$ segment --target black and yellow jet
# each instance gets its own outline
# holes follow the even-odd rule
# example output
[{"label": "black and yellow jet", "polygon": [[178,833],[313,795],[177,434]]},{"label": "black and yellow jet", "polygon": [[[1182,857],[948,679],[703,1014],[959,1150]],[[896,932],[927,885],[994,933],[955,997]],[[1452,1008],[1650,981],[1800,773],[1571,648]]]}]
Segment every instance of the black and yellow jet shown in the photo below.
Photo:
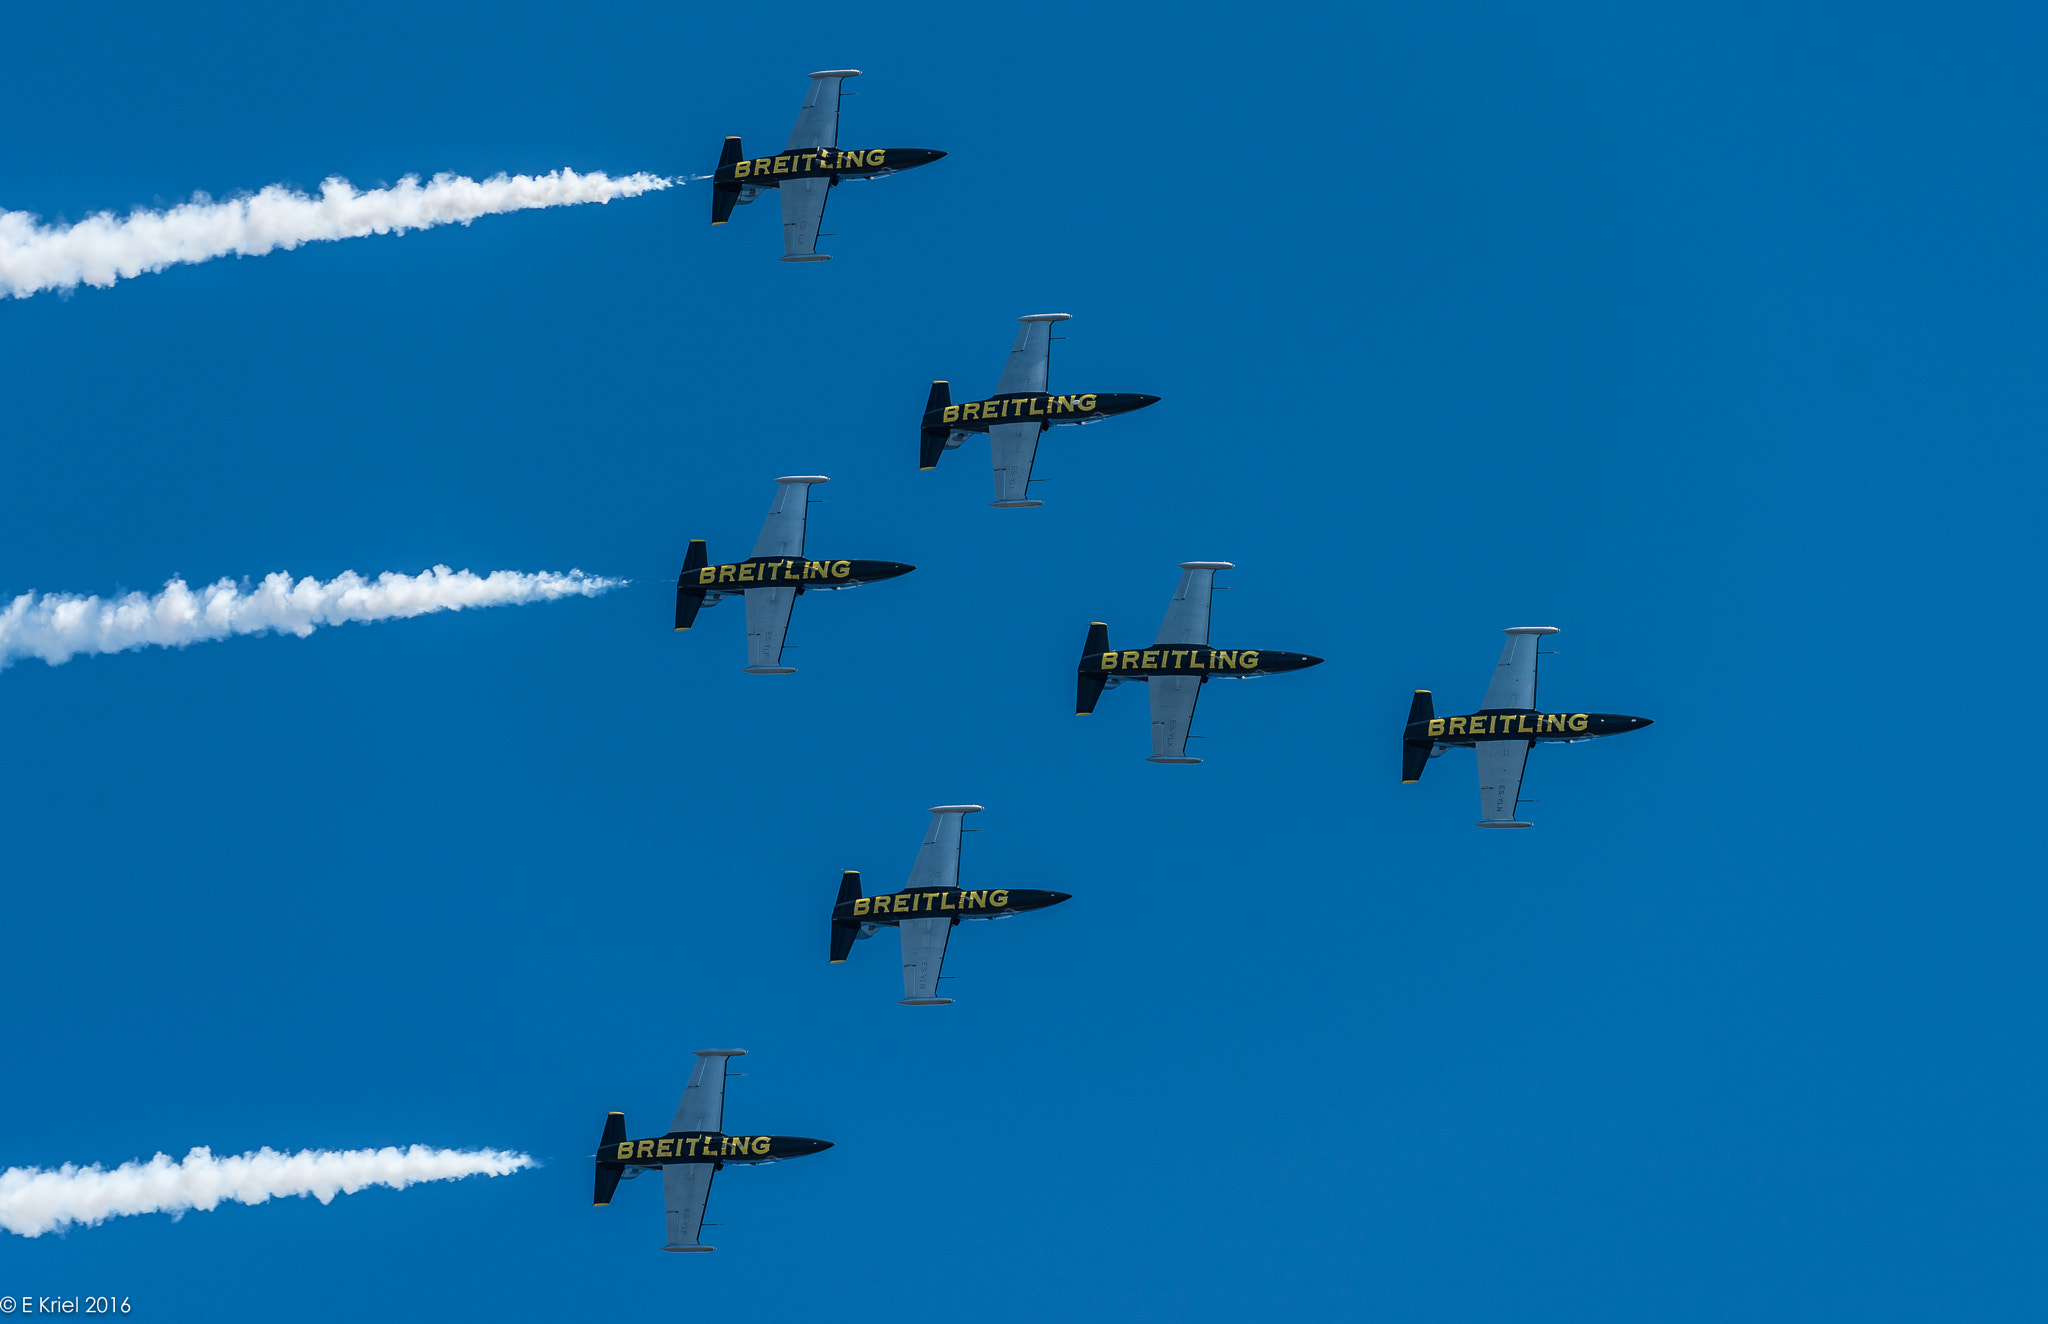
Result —
[{"label": "black and yellow jet", "polygon": [[952,403],[948,381],[933,381],[920,426],[920,468],[933,470],[945,450],[956,448],[975,433],[986,433],[990,440],[996,499],[988,504],[1000,508],[1036,507],[1043,503],[1028,496],[1039,438],[1048,427],[1094,423],[1156,404],[1161,397],[1137,393],[1050,394],[1049,389],[1049,348],[1051,324],[1072,319],[1069,313],[1026,315],[1017,319],[1022,325],[993,395],[984,400]]},{"label": "black and yellow jet", "polygon": [[1186,755],[1185,748],[1201,687],[1210,680],[1251,678],[1296,671],[1321,664],[1322,657],[1270,649],[1217,650],[1208,644],[1214,574],[1235,567],[1227,562],[1180,562],[1183,572],[1154,644],[1144,649],[1112,650],[1105,622],[1091,624],[1078,667],[1077,714],[1091,715],[1103,691],[1131,680],[1148,683],[1153,751],[1147,761],[1165,764],[1197,764],[1203,760]]},{"label": "black and yellow jet", "polygon": [[982,812],[980,805],[945,805],[931,808],[932,819],[905,888],[898,893],[864,897],[859,871],[845,870],[831,918],[830,962],[844,963],[855,941],[872,936],[881,926],[896,926],[901,936],[904,991],[902,1005],[933,1006],[950,1004],[954,999],[938,996],[937,988],[951,932],[963,919],[994,920],[1052,906],[1072,898],[1067,893],[1035,889],[963,890],[958,883],[964,814]]},{"label": "black and yellow jet", "polygon": [[784,262],[829,261],[816,247],[829,190],[844,181],[875,179],[936,161],[947,153],[923,148],[840,149],[837,144],[841,80],[859,75],[860,70],[832,70],[810,73],[811,86],[786,149],[774,156],[746,158],[739,137],[727,137],[713,181],[712,225],[726,224],[735,206],[752,202],[763,190],[775,189],[780,199],[785,250]]},{"label": "black and yellow jet", "polygon": [[594,1206],[604,1207],[610,1204],[620,1181],[650,1170],[662,1173],[668,1240],[662,1249],[673,1252],[709,1252],[716,1249],[699,1241],[713,1175],[727,1165],[759,1165],[810,1155],[832,1147],[832,1142],[802,1137],[727,1134],[722,1131],[727,1061],[746,1050],[697,1050],[697,1061],[669,1131],[659,1137],[629,1139],[623,1112],[608,1114],[595,1160]]},{"label": "black and yellow jet", "polygon": [[1618,714],[1579,712],[1544,713],[1536,709],[1536,686],[1540,639],[1559,632],[1557,627],[1507,627],[1508,637],[1479,711],[1464,716],[1436,717],[1430,690],[1415,690],[1403,736],[1403,783],[1418,782],[1428,761],[1453,746],[1472,747],[1477,754],[1482,810],[1477,826],[1504,829],[1526,829],[1533,825],[1516,817],[1527,754],[1534,743],[1571,743],[1637,730],[1652,724],[1652,719]]},{"label": "black and yellow jet", "polygon": [[824,475],[778,477],[779,491],[748,560],[720,565],[710,564],[705,540],[691,540],[677,584],[674,630],[690,630],[700,610],[731,595],[742,595],[746,605],[749,665],[744,669],[751,674],[792,674],[796,669],[780,664],[795,598],[811,590],[840,590],[905,575],[917,567],[889,561],[806,559],[805,544],[809,487],[829,481]]}]

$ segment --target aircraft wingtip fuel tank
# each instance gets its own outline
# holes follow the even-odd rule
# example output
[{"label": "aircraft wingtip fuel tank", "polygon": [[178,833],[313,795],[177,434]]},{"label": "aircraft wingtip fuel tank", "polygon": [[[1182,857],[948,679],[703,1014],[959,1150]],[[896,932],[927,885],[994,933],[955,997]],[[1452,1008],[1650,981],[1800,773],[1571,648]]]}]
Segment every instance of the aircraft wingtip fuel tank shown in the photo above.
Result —
[{"label": "aircraft wingtip fuel tank", "polygon": [[744,597],[748,642],[747,674],[790,675],[797,669],[783,665],[781,659],[796,597],[814,590],[838,591],[898,577],[917,568],[902,562],[866,560],[815,560],[806,558],[805,541],[810,487],[831,481],[821,474],[778,477],[778,492],[748,560],[720,565],[709,563],[707,542],[691,540],[677,583],[674,629],[679,632],[693,628],[699,611],[735,594]]},{"label": "aircraft wingtip fuel tank", "polygon": [[696,1050],[696,1063],[668,1133],[656,1137],[631,1139],[622,1111],[609,1113],[595,1155],[595,1206],[609,1206],[620,1182],[654,1170],[661,1174],[667,1223],[667,1242],[661,1249],[672,1252],[710,1252],[716,1248],[701,1243],[700,1237],[713,1176],[727,1165],[762,1165],[815,1154],[832,1147],[833,1142],[808,1137],[726,1134],[723,1113],[728,1061],[746,1052],[739,1049]]},{"label": "aircraft wingtip fuel tank", "polygon": [[738,135],[726,138],[712,179],[711,224],[725,225],[735,207],[751,203],[766,189],[778,192],[786,251],[780,260],[789,263],[827,262],[829,255],[815,252],[829,191],[847,181],[870,181],[937,161],[947,153],[927,148],[871,148],[848,151],[837,146],[842,81],[860,74],[856,69],[811,72],[808,91],[787,146],[776,155],[748,158]]},{"label": "aircraft wingtip fuel tank", "polygon": [[1214,679],[1245,679],[1305,669],[1323,663],[1323,657],[1268,649],[1217,649],[1208,645],[1214,574],[1234,567],[1231,562],[1192,561],[1179,564],[1182,574],[1154,644],[1142,650],[1111,649],[1106,622],[1091,622],[1078,668],[1076,714],[1091,716],[1103,691],[1133,680],[1148,683],[1154,749],[1147,761],[1164,764],[1197,764],[1203,760],[1185,753],[1193,715],[1203,685]]},{"label": "aircraft wingtip fuel tank", "polygon": [[1637,730],[1652,724],[1652,719],[1628,715],[1592,712],[1542,712],[1535,707],[1540,640],[1561,631],[1554,626],[1517,626],[1502,630],[1508,637],[1478,711],[1466,715],[1437,717],[1431,690],[1415,690],[1403,732],[1402,779],[1405,785],[1418,782],[1428,762],[1453,747],[1472,747],[1477,754],[1483,816],[1475,826],[1492,829],[1524,829],[1533,825],[1516,817],[1527,754],[1534,744],[1579,742]]},{"label": "aircraft wingtip fuel tank", "polygon": [[1016,318],[1021,326],[993,396],[983,400],[954,403],[948,381],[933,381],[920,425],[920,470],[934,469],[945,451],[956,448],[976,433],[986,433],[990,440],[995,489],[994,508],[1028,508],[1044,504],[1028,495],[1036,451],[1044,431],[1053,426],[1089,424],[1156,404],[1161,397],[1136,393],[1050,394],[1049,389],[1049,349],[1052,325],[1073,318],[1068,313],[1034,313]]},{"label": "aircraft wingtip fuel tank", "polygon": [[904,996],[898,1001],[905,1006],[944,1006],[953,1002],[936,991],[952,930],[963,920],[999,919],[1063,903],[1072,897],[1064,892],[1029,889],[964,890],[958,882],[964,815],[983,812],[978,804],[932,806],[932,818],[905,888],[896,894],[864,896],[859,870],[844,871],[830,921],[830,963],[844,963],[856,941],[871,937],[882,926],[896,926],[901,936]]}]

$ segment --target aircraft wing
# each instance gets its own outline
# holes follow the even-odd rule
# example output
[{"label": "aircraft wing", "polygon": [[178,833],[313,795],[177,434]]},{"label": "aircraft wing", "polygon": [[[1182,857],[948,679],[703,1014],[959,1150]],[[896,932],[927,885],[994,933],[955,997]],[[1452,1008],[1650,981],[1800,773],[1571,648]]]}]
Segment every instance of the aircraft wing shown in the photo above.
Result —
[{"label": "aircraft wing", "polygon": [[1153,745],[1152,761],[1175,762],[1200,762],[1185,755],[1185,748],[1202,685],[1202,678],[1195,676],[1153,676],[1148,683]]},{"label": "aircraft wing", "polygon": [[721,1131],[728,1058],[744,1054],[744,1050],[704,1050],[696,1053],[696,1063],[671,1126],[672,1131]]},{"label": "aircraft wing", "polygon": [[1040,504],[1029,497],[1028,488],[1036,450],[1043,428],[1038,422],[996,423],[989,428],[997,505]]},{"label": "aircraft wing", "polygon": [[708,1201],[709,1191],[718,1165],[711,1163],[668,1164],[662,1168],[668,1242],[665,1249],[675,1251],[712,1249],[701,1245],[699,1239]]},{"label": "aircraft wing", "polygon": [[1207,645],[1209,640],[1213,579],[1216,571],[1233,568],[1232,563],[1218,562],[1181,563],[1183,573],[1163,620],[1155,644],[1184,644]]},{"label": "aircraft wing", "polygon": [[1555,627],[1514,627],[1504,631],[1508,637],[1481,705],[1482,710],[1507,709],[1531,709],[1535,707],[1539,640],[1543,636],[1559,632]]},{"label": "aircraft wing", "polygon": [[1055,321],[1070,320],[1070,314],[1038,314],[1018,318],[1022,324],[994,394],[1043,393],[1048,390],[1050,328]]},{"label": "aircraft wing", "polygon": [[818,147],[836,147],[842,80],[859,75],[860,71],[850,69],[812,72],[808,92],[785,151],[794,149]]},{"label": "aircraft wing", "polygon": [[793,585],[748,589],[744,594],[748,636],[748,670],[773,670],[781,668],[781,657],[797,591]]},{"label": "aircraft wing", "polygon": [[958,882],[964,814],[981,811],[981,807],[974,805],[936,806],[930,811],[934,816],[921,846],[906,886],[907,890],[956,887]]},{"label": "aircraft wing", "polygon": [[823,177],[808,177],[785,182],[778,187],[785,244],[784,260],[818,257],[816,249],[831,181]]},{"label": "aircraft wing", "polygon": [[777,495],[750,556],[756,557],[803,557],[809,486],[830,481],[825,476],[786,476],[776,480],[780,486]]},{"label": "aircraft wing", "polygon": [[1527,740],[1489,740],[1476,742],[1482,811],[1481,826],[1530,826],[1515,819],[1526,758],[1532,742]]},{"label": "aircraft wing", "polygon": [[899,923],[903,952],[904,1000],[935,1000],[939,996],[936,989],[952,927],[952,915],[903,919]]}]

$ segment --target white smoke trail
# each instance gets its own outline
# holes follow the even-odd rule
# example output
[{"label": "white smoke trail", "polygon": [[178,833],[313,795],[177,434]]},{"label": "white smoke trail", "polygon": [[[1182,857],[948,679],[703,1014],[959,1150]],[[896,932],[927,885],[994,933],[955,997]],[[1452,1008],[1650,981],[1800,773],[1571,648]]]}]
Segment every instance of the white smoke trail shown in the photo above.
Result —
[{"label": "white smoke trail", "polygon": [[225,1200],[255,1205],[280,1196],[312,1196],[327,1205],[338,1194],[353,1194],[374,1184],[400,1189],[419,1182],[455,1180],[474,1175],[500,1176],[537,1165],[528,1154],[493,1150],[447,1150],[415,1145],[407,1149],[277,1152],[267,1147],[235,1157],[216,1158],[207,1147],[194,1147],[180,1164],[159,1151],[150,1162],[130,1161],[113,1170],[67,1164],[55,1170],[13,1167],[0,1174],[0,1228],[32,1238],[76,1224],[94,1226],[116,1216],[167,1213],[178,1219],[188,1210],[211,1211]]},{"label": "white smoke trail", "polygon": [[255,586],[223,579],[194,592],[183,579],[173,579],[153,598],[136,591],[108,601],[95,596],[23,593],[0,611],[0,670],[20,657],[33,656],[58,666],[79,653],[112,653],[154,645],[175,647],[242,634],[289,632],[303,638],[320,626],[404,618],[448,610],[524,604],[573,596],[593,597],[629,581],[591,576],[573,568],[569,573],[496,571],[484,577],[438,565],[415,576],[387,571],[371,582],[350,570],[324,583],[310,576],[295,582],[288,573],[272,573]]},{"label": "white smoke trail", "polygon": [[581,175],[564,168],[539,177],[498,175],[482,182],[443,172],[423,186],[417,176],[406,176],[397,186],[360,192],[338,176],[324,181],[318,198],[275,184],[253,195],[217,202],[201,192],[189,202],[161,211],[135,210],[123,219],[105,211],[71,225],[41,226],[30,212],[0,211],[0,294],[23,298],[43,290],[111,286],[116,280],[227,255],[257,256],[306,243],[420,229],[518,210],[608,201],[670,187],[675,181],[643,172],[615,179],[600,172]]}]

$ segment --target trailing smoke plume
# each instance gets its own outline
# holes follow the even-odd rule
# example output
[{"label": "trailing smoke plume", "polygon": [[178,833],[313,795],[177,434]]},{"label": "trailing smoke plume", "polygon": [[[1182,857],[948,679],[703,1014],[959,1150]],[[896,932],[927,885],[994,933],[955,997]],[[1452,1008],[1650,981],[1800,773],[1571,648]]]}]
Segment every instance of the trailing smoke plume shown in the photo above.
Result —
[{"label": "trailing smoke plume", "polygon": [[182,579],[173,579],[153,598],[136,591],[107,601],[95,596],[23,593],[0,611],[0,670],[27,655],[58,666],[79,653],[112,653],[154,645],[175,647],[242,634],[288,632],[304,638],[320,626],[411,617],[440,611],[523,604],[574,596],[593,597],[628,581],[569,573],[496,571],[484,577],[438,565],[415,576],[386,571],[372,582],[350,571],[325,582],[273,572],[255,586],[224,579],[195,591]]},{"label": "trailing smoke plume", "polygon": [[311,1196],[323,1203],[377,1184],[399,1190],[419,1182],[455,1180],[474,1175],[502,1176],[536,1164],[530,1156],[512,1151],[435,1149],[416,1144],[408,1149],[278,1152],[267,1147],[235,1157],[216,1158],[207,1147],[194,1147],[180,1164],[161,1152],[148,1162],[130,1161],[113,1170],[68,1164],[56,1169],[10,1168],[0,1173],[0,1228],[31,1238],[79,1224],[93,1226],[117,1216],[167,1212],[178,1219],[188,1210],[211,1211],[225,1200],[255,1205],[280,1196]]},{"label": "trailing smoke plume", "polygon": [[254,194],[218,202],[201,193],[186,203],[160,211],[136,209],[123,219],[105,211],[70,225],[42,226],[31,212],[0,211],[0,296],[25,297],[44,290],[111,286],[116,280],[227,255],[257,256],[315,241],[343,239],[469,222],[488,214],[612,200],[670,187],[674,181],[642,172],[615,179],[600,172],[581,175],[564,168],[539,177],[498,175],[484,181],[443,173],[422,186],[417,176],[407,176],[394,187],[359,192],[339,176],[326,179],[317,198],[275,183]]}]

